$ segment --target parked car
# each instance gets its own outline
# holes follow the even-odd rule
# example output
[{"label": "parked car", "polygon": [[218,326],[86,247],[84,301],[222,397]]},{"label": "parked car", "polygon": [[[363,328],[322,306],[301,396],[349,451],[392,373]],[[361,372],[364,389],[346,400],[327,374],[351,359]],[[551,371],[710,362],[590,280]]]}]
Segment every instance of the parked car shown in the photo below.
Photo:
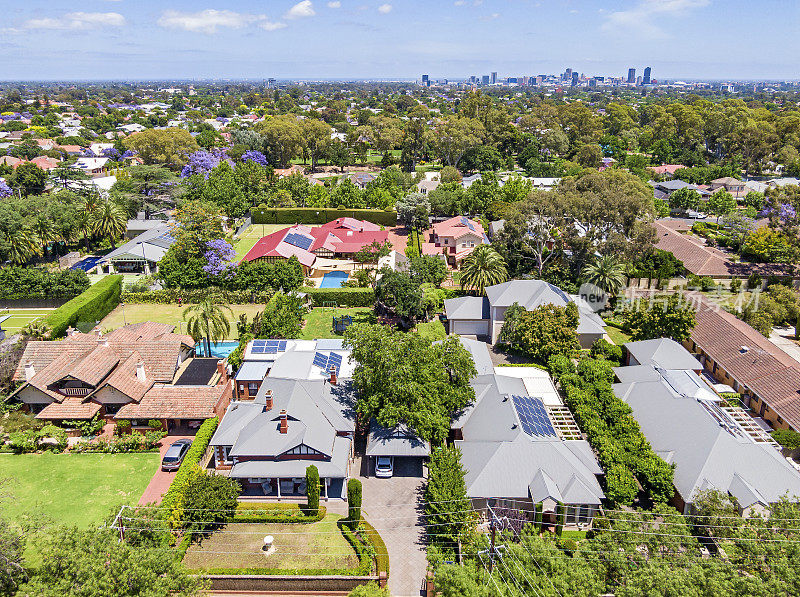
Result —
[{"label": "parked car", "polygon": [[392,477],[393,473],[393,457],[381,456],[376,457],[375,470],[375,476],[381,478],[388,478]]},{"label": "parked car", "polygon": [[189,449],[192,444],[192,440],[186,438],[177,440],[170,445],[163,457],[161,468],[165,471],[171,471],[176,470],[179,468]]}]

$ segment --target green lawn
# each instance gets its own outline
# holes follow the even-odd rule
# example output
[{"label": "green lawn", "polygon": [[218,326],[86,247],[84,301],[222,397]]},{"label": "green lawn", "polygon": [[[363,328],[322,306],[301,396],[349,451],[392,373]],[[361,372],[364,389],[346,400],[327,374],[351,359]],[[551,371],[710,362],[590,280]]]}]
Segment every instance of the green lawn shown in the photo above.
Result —
[{"label": "green lawn", "polygon": [[241,259],[249,252],[259,239],[275,232],[290,227],[290,224],[254,224],[248,228],[238,240],[232,243],[236,252],[236,259]]},{"label": "green lawn", "polygon": [[0,454],[0,477],[9,480],[2,490],[9,497],[0,501],[0,510],[12,520],[18,520],[25,513],[35,514],[37,518],[48,517],[55,523],[85,527],[96,525],[114,508],[126,503],[136,504],[158,467],[159,453],[105,454],[59,454],[45,453],[20,455]]},{"label": "green lawn", "polygon": [[[107,330],[115,329],[127,324],[137,323],[148,321],[171,324],[176,327],[176,332],[186,332],[186,326],[183,316],[183,312],[187,307],[187,305],[180,306],[176,304],[126,304],[117,307],[101,321],[101,328]],[[265,306],[257,304],[249,304],[245,305],[231,305],[234,314],[230,321],[231,331],[229,341],[238,339],[236,323],[240,314],[245,313],[251,319],[255,313],[262,311]]]},{"label": "green lawn", "polygon": [[607,334],[615,345],[620,345],[624,344],[630,341],[630,336],[618,328],[611,326],[606,326],[605,330]]},{"label": "green lawn", "polygon": [[417,324],[416,329],[422,337],[430,339],[432,341],[442,340],[447,337],[447,333],[442,322],[438,319],[432,320],[434,321]]},{"label": "green lawn", "polygon": [[22,328],[34,321],[42,317],[46,317],[54,309],[38,308],[31,309],[0,309],[0,316],[10,315],[9,319],[5,320],[0,326],[9,335],[16,333]]},{"label": "green lawn", "polygon": [[304,318],[305,324],[300,337],[302,339],[310,340],[314,339],[340,337],[341,335],[334,334],[332,330],[332,319],[335,315],[338,318],[344,315],[350,315],[353,319],[353,323],[375,323],[376,319],[373,310],[368,307],[359,307],[355,308],[315,308],[308,314]]},{"label": "green lawn", "polygon": [[[235,523],[203,540],[201,544],[193,544],[189,548],[182,562],[192,570],[222,568],[262,568],[276,570],[311,570],[357,568],[358,559],[354,550],[338,529],[336,522],[343,516],[329,513],[322,521],[310,524],[285,524]],[[265,535],[273,535],[275,542],[275,551],[267,556],[262,550]]]}]

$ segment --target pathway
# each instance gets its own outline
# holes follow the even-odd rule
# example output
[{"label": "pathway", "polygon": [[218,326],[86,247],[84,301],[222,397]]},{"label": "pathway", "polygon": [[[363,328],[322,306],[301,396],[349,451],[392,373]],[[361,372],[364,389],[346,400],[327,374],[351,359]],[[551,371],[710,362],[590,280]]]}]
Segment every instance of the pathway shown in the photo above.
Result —
[{"label": "pathway", "polygon": [[169,472],[161,470],[161,460],[169,447],[174,441],[183,438],[194,439],[194,436],[184,435],[169,435],[162,439],[159,445],[159,454],[158,469],[155,473],[139,501],[139,505],[144,505],[152,503],[159,505],[174,478],[176,471]]}]

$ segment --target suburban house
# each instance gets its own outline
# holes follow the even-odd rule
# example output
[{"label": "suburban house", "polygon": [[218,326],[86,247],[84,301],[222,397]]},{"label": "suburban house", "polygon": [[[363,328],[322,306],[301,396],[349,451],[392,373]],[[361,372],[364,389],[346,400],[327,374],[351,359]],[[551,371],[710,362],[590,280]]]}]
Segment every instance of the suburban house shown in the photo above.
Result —
[{"label": "suburban house", "polygon": [[473,251],[476,246],[490,243],[481,224],[464,216],[455,216],[444,221],[434,224],[431,231],[430,241],[436,247],[435,252],[444,254],[451,265],[456,266]]},{"label": "suburban house", "polygon": [[461,450],[467,493],[476,510],[485,509],[488,502],[492,507],[520,511],[532,521],[534,504],[542,504],[544,523],[555,524],[559,503],[565,507],[565,522],[567,526],[587,527],[598,512],[605,497],[599,482],[603,472],[589,444],[583,437],[569,410],[563,403],[548,373],[535,367],[493,367],[486,344],[462,338],[462,343],[473,356],[478,374],[471,383],[476,395],[476,401],[456,417],[451,424],[455,445]]},{"label": "suburban house", "polygon": [[748,190],[744,182],[732,177],[723,177],[710,181],[709,189],[712,193],[720,189],[722,189],[730,193],[736,199],[742,198],[747,194]]},{"label": "suburban house", "polygon": [[[349,360],[349,350],[343,349],[342,340],[254,340],[248,344],[236,382],[240,398],[229,405],[210,444],[214,452],[214,468],[241,482],[245,494],[277,497],[299,497],[305,494],[305,471],[310,464],[316,465],[324,485],[322,498],[343,498],[346,494],[346,481],[349,476],[355,423],[355,399],[354,388],[350,380],[354,366]],[[264,375],[259,381],[256,374],[242,372],[256,368]],[[240,374],[249,379],[243,394]],[[251,395],[249,383],[257,383],[257,391]]]},{"label": "suburban house", "polygon": [[54,341],[32,341],[28,342],[13,379],[24,382],[12,395],[39,419],[55,421],[92,419],[96,414],[110,422],[122,419],[131,420],[133,427],[147,427],[149,420],[159,419],[166,430],[199,425],[201,421],[222,413],[230,400],[231,385],[222,362],[215,359],[194,359],[194,342],[191,337],[174,333],[174,326],[152,322],[124,326],[105,335],[101,332],[83,333],[70,329],[65,339]]},{"label": "suburban house", "polygon": [[99,273],[143,273],[148,275],[157,271],[158,263],[175,240],[172,234],[173,226],[162,221],[160,224],[149,228],[131,240],[107,254],[99,260],[96,267]]},{"label": "suburban house", "polygon": [[343,217],[319,227],[312,227],[299,224],[289,228],[275,232],[260,239],[243,259],[250,261],[261,259],[272,261],[296,257],[308,275],[313,266],[319,266],[318,259],[349,259],[360,250],[376,242],[382,244],[388,241],[388,231],[384,230],[377,224],[352,218]]},{"label": "suburban house", "polygon": [[492,344],[497,342],[503,325],[505,312],[513,303],[517,303],[529,311],[544,305],[551,304],[562,307],[572,302],[576,303],[579,312],[578,339],[584,349],[605,335],[604,322],[585,301],[576,295],[569,295],[557,287],[541,280],[514,280],[486,288],[484,297],[467,296],[444,300],[444,303],[450,334],[488,336]]},{"label": "suburban house", "polygon": [[708,190],[690,183],[677,179],[660,182],[655,182],[651,181],[650,183],[654,188],[654,194],[655,198],[660,199],[667,200],[671,194],[680,189],[686,188],[698,192],[703,200],[707,199],[710,195]]},{"label": "suburban house", "polygon": [[706,378],[698,374],[696,360],[690,353],[670,340],[649,341],[643,346],[636,342],[626,344],[629,354],[652,355],[651,363],[614,368],[618,381],[613,387],[615,394],[632,408],[632,413],[655,452],[668,463],[675,465],[673,504],[685,514],[690,513],[695,500],[703,491],[716,490],[727,493],[735,499],[743,515],[764,511],[783,496],[800,496],[800,472],[781,455],[780,446],[742,409],[723,400]]},{"label": "suburban house", "polygon": [[678,164],[664,164],[666,165],[653,166],[649,166],[648,169],[654,172],[656,175],[663,176],[670,179],[673,178],[676,171],[682,168],[685,168],[685,166]]}]

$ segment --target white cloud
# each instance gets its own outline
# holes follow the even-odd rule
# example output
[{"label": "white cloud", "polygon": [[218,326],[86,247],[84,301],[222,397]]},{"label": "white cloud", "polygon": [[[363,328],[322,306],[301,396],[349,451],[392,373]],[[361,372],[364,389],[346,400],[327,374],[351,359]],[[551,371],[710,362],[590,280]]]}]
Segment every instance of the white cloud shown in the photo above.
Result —
[{"label": "white cloud", "polygon": [[335,9],[337,9],[341,7],[341,2],[339,1],[333,1],[327,3],[328,8]]},{"label": "white cloud", "polygon": [[638,5],[629,10],[612,12],[607,16],[602,28],[607,31],[624,31],[625,33],[634,32],[644,37],[655,38],[664,38],[668,36],[659,26],[658,21],[664,17],[678,17],[683,16],[695,9],[706,7],[710,4],[710,0],[641,0]]},{"label": "white cloud", "polygon": [[121,27],[125,25],[126,21],[122,15],[114,12],[100,13],[72,12],[57,18],[47,17],[35,19],[30,19],[23,24],[23,28],[28,29],[80,30],[95,29],[107,27]]},{"label": "white cloud", "polygon": [[227,28],[238,29],[253,24],[258,23],[261,28],[270,31],[286,27],[284,23],[269,21],[266,15],[241,13],[225,10],[206,9],[195,13],[182,12],[174,10],[166,10],[156,22],[160,27],[171,29],[180,29],[188,31],[209,34],[215,34],[218,28]]},{"label": "white cloud", "polygon": [[315,15],[316,13],[313,7],[311,0],[302,0],[289,9],[283,17],[287,19],[293,19],[311,17]]},{"label": "white cloud", "polygon": [[393,7],[392,5],[387,3],[388,4],[383,4],[378,7],[378,11],[382,14],[387,14],[392,11]]}]

